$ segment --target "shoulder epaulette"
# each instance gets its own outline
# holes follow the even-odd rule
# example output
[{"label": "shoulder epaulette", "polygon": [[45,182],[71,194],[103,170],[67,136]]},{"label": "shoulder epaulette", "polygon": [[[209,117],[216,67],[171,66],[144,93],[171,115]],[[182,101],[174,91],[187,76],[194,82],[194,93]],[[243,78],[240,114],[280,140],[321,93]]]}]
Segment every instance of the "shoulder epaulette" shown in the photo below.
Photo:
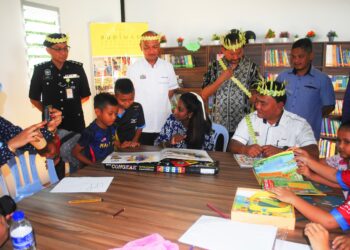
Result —
[{"label": "shoulder epaulette", "polygon": [[72,60],[68,60],[68,62],[81,66],[83,65],[83,63],[76,61]]},{"label": "shoulder epaulette", "polygon": [[37,67],[46,65],[50,63],[52,61],[44,61],[46,62],[42,62],[40,63],[35,65],[34,67]]}]

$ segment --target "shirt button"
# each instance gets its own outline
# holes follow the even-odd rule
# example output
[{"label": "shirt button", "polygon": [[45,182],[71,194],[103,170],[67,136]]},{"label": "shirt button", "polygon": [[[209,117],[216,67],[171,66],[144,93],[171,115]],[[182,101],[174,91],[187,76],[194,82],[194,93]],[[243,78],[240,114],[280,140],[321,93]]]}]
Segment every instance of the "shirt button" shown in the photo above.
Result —
[{"label": "shirt button", "polygon": [[61,84],[61,82],[57,83],[60,84]]},{"label": "shirt button", "polygon": [[49,82],[45,83],[48,85],[49,85]]},{"label": "shirt button", "polygon": [[80,113],[78,113],[78,116],[80,116]]},{"label": "shirt button", "polygon": [[61,74],[58,74],[58,76],[61,76]]},{"label": "shirt button", "polygon": [[62,91],[59,92],[62,93]]},{"label": "shirt button", "polygon": [[62,107],[59,109],[64,110],[64,108]]},{"label": "shirt button", "polygon": [[63,99],[60,99],[61,102],[63,102]]}]

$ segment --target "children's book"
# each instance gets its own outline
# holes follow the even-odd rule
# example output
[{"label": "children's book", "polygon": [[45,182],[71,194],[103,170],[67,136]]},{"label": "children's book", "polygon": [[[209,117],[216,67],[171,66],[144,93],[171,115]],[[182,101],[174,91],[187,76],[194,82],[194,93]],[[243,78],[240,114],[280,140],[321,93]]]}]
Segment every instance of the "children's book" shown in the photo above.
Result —
[{"label": "children's book", "polygon": [[102,162],[107,169],[123,170],[157,172],[178,173],[187,173],[210,174],[217,174],[219,170],[218,163],[211,158],[206,151],[202,150],[186,149],[178,149],[168,148],[157,152],[113,152]]},{"label": "children's book", "polygon": [[253,166],[253,170],[256,177],[261,186],[263,179],[284,179],[292,181],[303,181],[303,177],[296,171],[298,167],[296,162],[294,158],[294,153],[291,151],[284,151],[280,153],[257,161],[254,161]]},{"label": "children's book", "polygon": [[260,158],[254,158],[247,156],[243,154],[235,154],[233,155],[236,161],[240,167],[241,168],[253,168],[253,165],[254,161],[262,159]]},{"label": "children's book", "polygon": [[231,211],[231,220],[250,223],[272,225],[281,228],[292,230],[294,230],[295,226],[295,220],[294,207],[287,203],[282,202],[276,199],[272,193],[265,191],[257,189],[241,188],[237,188],[236,194]]},{"label": "children's book", "polygon": [[309,181],[291,181],[284,179],[264,179],[262,183],[262,188],[265,190],[269,190],[270,188],[277,187],[287,187],[292,190],[295,194],[300,195],[312,195],[325,196],[326,194],[320,191]]}]

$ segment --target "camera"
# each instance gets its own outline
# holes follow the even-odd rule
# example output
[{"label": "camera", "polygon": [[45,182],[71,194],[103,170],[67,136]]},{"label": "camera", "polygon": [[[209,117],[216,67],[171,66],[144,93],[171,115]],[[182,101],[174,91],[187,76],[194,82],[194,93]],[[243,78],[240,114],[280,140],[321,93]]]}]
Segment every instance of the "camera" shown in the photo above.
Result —
[{"label": "camera", "polygon": [[44,107],[43,116],[43,121],[51,122],[49,121],[51,121],[50,112],[52,109],[52,105],[48,105]]},{"label": "camera", "polygon": [[17,207],[15,202],[10,196],[6,195],[5,195],[0,198],[0,214],[4,216],[4,217],[9,214],[13,213],[16,209]]}]

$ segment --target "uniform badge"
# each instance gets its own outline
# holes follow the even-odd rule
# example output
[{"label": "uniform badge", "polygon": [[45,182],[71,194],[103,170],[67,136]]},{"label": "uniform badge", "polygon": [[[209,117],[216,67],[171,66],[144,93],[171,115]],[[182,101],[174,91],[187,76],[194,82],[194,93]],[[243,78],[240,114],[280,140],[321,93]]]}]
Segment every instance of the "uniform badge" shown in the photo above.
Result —
[{"label": "uniform badge", "polygon": [[140,74],[140,79],[146,79],[146,75],[142,74],[141,76]]},{"label": "uniform badge", "polygon": [[44,72],[44,80],[48,80],[52,79],[52,76],[51,69],[45,69]]}]

